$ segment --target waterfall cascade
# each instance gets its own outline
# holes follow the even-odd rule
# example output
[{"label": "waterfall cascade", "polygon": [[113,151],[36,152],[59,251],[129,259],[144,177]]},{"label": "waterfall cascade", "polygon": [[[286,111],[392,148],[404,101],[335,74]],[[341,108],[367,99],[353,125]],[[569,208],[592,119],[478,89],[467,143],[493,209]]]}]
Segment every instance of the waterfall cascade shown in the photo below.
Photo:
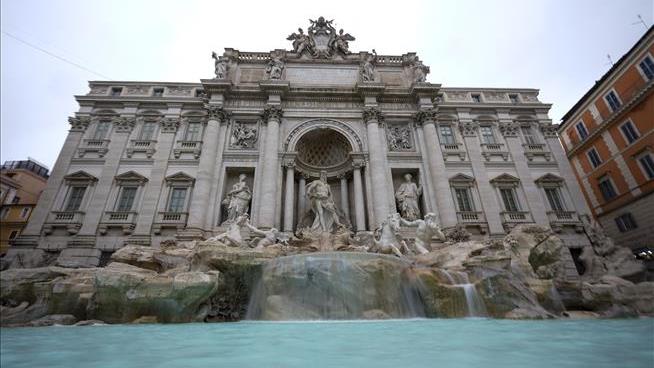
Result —
[{"label": "waterfall cascade", "polygon": [[488,316],[485,305],[482,299],[479,295],[474,284],[470,282],[468,274],[464,272],[450,271],[441,269],[440,272],[447,278],[451,285],[463,289],[465,297],[467,309],[469,317],[483,317]]}]

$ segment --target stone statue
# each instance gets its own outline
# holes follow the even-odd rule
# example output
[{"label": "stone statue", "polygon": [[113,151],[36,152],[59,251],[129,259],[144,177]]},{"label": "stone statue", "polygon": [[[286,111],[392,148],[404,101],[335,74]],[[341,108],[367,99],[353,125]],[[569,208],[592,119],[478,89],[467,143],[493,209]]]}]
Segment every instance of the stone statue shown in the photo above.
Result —
[{"label": "stone statue", "polygon": [[402,251],[399,249],[404,249],[408,251],[406,244],[399,234],[400,226],[400,217],[398,213],[388,215],[386,221],[385,219],[375,231],[376,236],[378,233],[378,239],[373,236],[373,245],[368,250],[368,252],[375,253],[396,255],[398,257],[403,257]]},{"label": "stone statue", "polygon": [[237,148],[254,148],[255,144],[257,140],[257,129],[254,127],[249,127],[241,123],[234,126],[232,133],[231,142],[231,146]]},{"label": "stone statue", "polygon": [[422,193],[422,185],[416,185],[412,180],[412,175],[408,173],[404,175],[405,182],[401,184],[395,194],[395,197],[398,203],[398,207],[403,218],[409,221],[413,221],[420,218],[421,214],[418,204],[419,197]]},{"label": "stone statue", "polygon": [[429,67],[425,66],[420,60],[417,60],[413,66],[414,80],[415,83],[422,83],[426,82],[426,77],[429,72]]},{"label": "stone statue", "polygon": [[267,64],[265,70],[271,80],[278,80],[282,78],[282,73],[285,67],[285,64],[282,57],[276,54]]},{"label": "stone statue", "polygon": [[298,33],[293,33],[286,38],[293,41],[293,47],[294,53],[296,53],[299,58],[303,51],[307,51],[312,54],[314,53],[314,42],[312,38],[308,35],[303,32],[302,28],[298,28]]},{"label": "stone statue", "polygon": [[374,82],[375,78],[375,65],[377,58],[377,54],[374,48],[372,54],[368,54],[364,59],[361,66],[361,77],[363,82]]},{"label": "stone statue", "polygon": [[391,150],[396,151],[408,150],[412,148],[409,129],[406,127],[394,127],[388,130],[389,145]]},{"label": "stone statue", "polygon": [[424,220],[419,219],[412,221],[408,221],[402,218],[399,219],[404,226],[417,227],[415,242],[415,248],[417,253],[424,254],[428,253],[431,249],[431,239],[435,234],[442,242],[446,240],[445,236],[441,230],[440,225],[435,221],[437,216],[433,213],[428,213],[424,216]]},{"label": "stone statue", "polygon": [[335,51],[339,51],[346,55],[350,53],[349,50],[349,46],[348,41],[353,41],[356,39],[348,33],[344,34],[343,29],[340,29],[338,34],[332,32],[331,38],[328,44],[329,48]]},{"label": "stone statue", "polygon": [[248,247],[248,244],[244,240],[241,235],[241,231],[245,228],[248,221],[248,217],[247,213],[240,215],[233,221],[229,225],[227,231],[214,237],[207,239],[207,241],[214,241],[221,242],[225,243],[225,245],[233,247]]},{"label": "stone statue", "polygon": [[233,185],[231,190],[227,194],[222,203],[227,207],[228,217],[224,224],[233,222],[240,216],[247,214],[252,196],[249,186],[245,181],[248,176],[245,174],[240,174],[238,182]]},{"label": "stone statue", "polygon": [[345,227],[340,221],[338,212],[333,200],[331,190],[327,180],[327,176],[325,171],[321,171],[319,179],[313,181],[306,186],[306,192],[311,206],[311,210],[314,214],[314,220],[311,226],[311,231],[322,232],[331,232],[336,229]]},{"label": "stone statue", "polygon": [[215,52],[212,52],[212,57],[215,61],[215,71],[216,79],[225,79],[227,76],[227,58],[223,56],[219,57],[217,55]]},{"label": "stone statue", "polygon": [[255,249],[263,249],[271,245],[278,243],[280,239],[280,232],[274,227],[269,230],[261,230],[251,225],[248,220],[245,224],[252,234],[256,235],[256,239],[252,243],[256,242]]}]

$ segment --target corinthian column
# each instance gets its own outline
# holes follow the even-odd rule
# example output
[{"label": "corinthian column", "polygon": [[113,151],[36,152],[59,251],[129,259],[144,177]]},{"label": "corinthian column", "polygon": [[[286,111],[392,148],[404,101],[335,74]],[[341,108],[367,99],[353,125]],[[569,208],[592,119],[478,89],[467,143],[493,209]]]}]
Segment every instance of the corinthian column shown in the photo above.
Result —
[{"label": "corinthian column", "polygon": [[306,206],[306,178],[305,174],[300,172],[299,179],[298,189],[297,212],[297,221],[299,225],[305,212]]},{"label": "corinthian column", "polygon": [[187,229],[194,231],[202,232],[205,222],[209,205],[209,200],[212,188],[218,144],[218,138],[221,121],[227,121],[228,114],[222,107],[211,104],[205,104],[205,108],[208,113],[208,121],[203,136],[203,142],[195,184],[189,208],[189,215]]},{"label": "corinthian column", "polygon": [[439,138],[436,129],[434,119],[434,110],[423,110],[416,113],[416,119],[418,123],[422,123],[426,144],[427,158],[432,183],[435,190],[437,209],[437,214],[442,226],[447,227],[456,225],[457,221],[453,199],[451,193],[448,179],[446,175],[445,165],[440,147]]},{"label": "corinthian column", "polygon": [[351,221],[350,217],[349,204],[348,191],[347,176],[344,172],[343,174],[339,175],[340,182],[341,188],[340,187],[341,206],[345,216],[348,221]]},{"label": "corinthian column", "polygon": [[357,232],[365,230],[365,217],[364,200],[364,196],[361,175],[361,167],[363,166],[363,162],[354,161],[353,164],[353,176],[354,198],[355,220],[356,228]]},{"label": "corinthian column", "polygon": [[385,150],[381,144],[379,132],[379,120],[382,118],[381,113],[378,109],[370,107],[363,110],[363,119],[367,126],[367,132],[369,156],[369,161],[372,185],[373,198],[373,211],[375,218],[375,222],[378,224],[382,222],[390,212],[388,200],[387,175],[389,175],[389,171],[386,167],[384,158]]},{"label": "corinthian column", "polygon": [[286,172],[285,194],[284,209],[284,222],[283,226],[284,231],[289,232],[293,232],[294,202],[294,191],[295,187],[294,182],[294,162],[285,162]]},{"label": "corinthian column", "polygon": [[282,112],[281,108],[275,105],[266,107],[263,114],[263,120],[267,125],[266,139],[265,143],[264,152],[261,198],[259,205],[259,209],[258,226],[266,228],[274,227],[275,223],[275,218],[277,202],[277,191],[279,164],[278,151],[279,129]]}]

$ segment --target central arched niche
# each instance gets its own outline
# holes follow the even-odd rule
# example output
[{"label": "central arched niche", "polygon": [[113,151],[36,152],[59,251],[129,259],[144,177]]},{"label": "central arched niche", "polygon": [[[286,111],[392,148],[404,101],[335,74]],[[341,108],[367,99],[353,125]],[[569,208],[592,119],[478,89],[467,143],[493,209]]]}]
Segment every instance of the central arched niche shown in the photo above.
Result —
[{"label": "central arched niche", "polygon": [[304,133],[299,139],[295,147],[296,154],[296,162],[301,170],[313,176],[317,176],[319,172],[325,170],[330,177],[340,174],[350,167],[352,147],[347,138],[342,134],[336,130],[325,127],[310,130]]}]

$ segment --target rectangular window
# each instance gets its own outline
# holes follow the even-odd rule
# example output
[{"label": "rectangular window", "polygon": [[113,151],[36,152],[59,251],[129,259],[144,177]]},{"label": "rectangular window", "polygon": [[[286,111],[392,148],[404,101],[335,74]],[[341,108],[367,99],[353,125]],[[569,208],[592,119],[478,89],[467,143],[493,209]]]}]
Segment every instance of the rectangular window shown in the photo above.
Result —
[{"label": "rectangular window", "polygon": [[563,202],[561,198],[560,193],[558,188],[545,188],[545,191],[547,199],[550,205],[550,208],[554,211],[565,211],[565,209],[563,205]]},{"label": "rectangular window", "polygon": [[488,126],[481,126],[480,129],[482,143],[487,144],[495,144],[496,142],[495,137],[493,133],[492,127]]},{"label": "rectangular window", "polygon": [[598,183],[600,191],[605,201],[609,201],[617,196],[617,193],[609,177],[605,176],[601,178],[600,178]]},{"label": "rectangular window", "polygon": [[71,212],[78,211],[81,206],[82,202],[86,189],[86,187],[77,186],[71,188],[67,202],[64,211]]},{"label": "rectangular window", "polygon": [[201,124],[199,123],[189,123],[186,131],[185,140],[188,141],[199,141],[200,139],[200,134]]},{"label": "rectangular window", "polygon": [[583,140],[589,136],[588,132],[583,122],[584,121],[581,121],[575,125],[577,131],[581,140]]},{"label": "rectangular window", "polygon": [[473,94],[471,95],[473,102],[480,103],[481,101],[481,96],[478,94]]},{"label": "rectangular window", "polygon": [[459,211],[474,211],[470,194],[470,190],[467,188],[456,188],[455,193]]},{"label": "rectangular window", "polygon": [[625,123],[620,126],[620,128],[626,139],[628,144],[630,144],[637,140],[639,138],[639,134],[635,127],[631,121],[626,121]]},{"label": "rectangular window", "polygon": [[588,151],[587,152],[587,156],[593,167],[593,168],[597,168],[602,162],[602,161],[598,153],[595,149],[596,148],[592,148]]},{"label": "rectangular window", "polygon": [[528,126],[523,126],[522,125],[521,130],[525,143],[530,144],[537,144],[539,143],[536,137],[533,133],[532,127]]},{"label": "rectangular window", "polygon": [[631,213],[626,213],[624,214],[619,216],[614,219],[618,228],[620,232],[624,232],[632,230],[637,228],[638,227]]},{"label": "rectangular window", "polygon": [[137,191],[137,187],[123,187],[120,192],[118,203],[115,211],[122,212],[127,212],[132,210],[133,205]]},{"label": "rectangular window", "polygon": [[152,122],[147,122],[143,124],[140,134],[140,139],[143,140],[152,140],[154,136],[154,133],[156,129],[156,124]]},{"label": "rectangular window", "polygon": [[23,219],[25,219],[29,216],[30,210],[30,208],[28,207],[24,207],[21,211],[20,217]]},{"label": "rectangular window", "polygon": [[651,57],[647,56],[646,56],[644,60],[639,63],[640,68],[647,80],[650,80],[654,79],[654,62]]},{"label": "rectangular window", "polygon": [[102,140],[106,137],[111,125],[111,123],[107,121],[102,121],[97,124],[93,137],[93,139],[98,140]]},{"label": "rectangular window", "polygon": [[515,212],[519,211],[518,203],[516,199],[515,192],[512,188],[501,188],[500,191],[505,210],[505,211],[510,212]]},{"label": "rectangular window", "polygon": [[9,236],[9,239],[13,239],[17,237],[19,235],[19,231],[18,230],[14,230],[13,232],[12,230]]},{"label": "rectangular window", "polygon": [[153,96],[156,97],[162,97],[164,92],[164,89],[162,88],[154,88],[153,91]]},{"label": "rectangular window", "polygon": [[449,126],[441,126],[440,128],[440,132],[442,144],[454,144],[455,142],[452,128],[448,125]]},{"label": "rectangular window", "polygon": [[122,88],[120,87],[113,87],[111,90],[111,96],[120,96],[122,93]]},{"label": "rectangular window", "polygon": [[615,92],[611,91],[605,96],[605,99],[608,105],[612,111],[615,111],[620,108],[621,104]]},{"label": "rectangular window", "polygon": [[638,158],[638,160],[642,167],[645,174],[648,179],[654,179],[654,159],[652,153],[648,153]]},{"label": "rectangular window", "polygon": [[187,188],[173,188],[171,194],[168,207],[168,212],[184,212],[184,207],[186,196]]}]

